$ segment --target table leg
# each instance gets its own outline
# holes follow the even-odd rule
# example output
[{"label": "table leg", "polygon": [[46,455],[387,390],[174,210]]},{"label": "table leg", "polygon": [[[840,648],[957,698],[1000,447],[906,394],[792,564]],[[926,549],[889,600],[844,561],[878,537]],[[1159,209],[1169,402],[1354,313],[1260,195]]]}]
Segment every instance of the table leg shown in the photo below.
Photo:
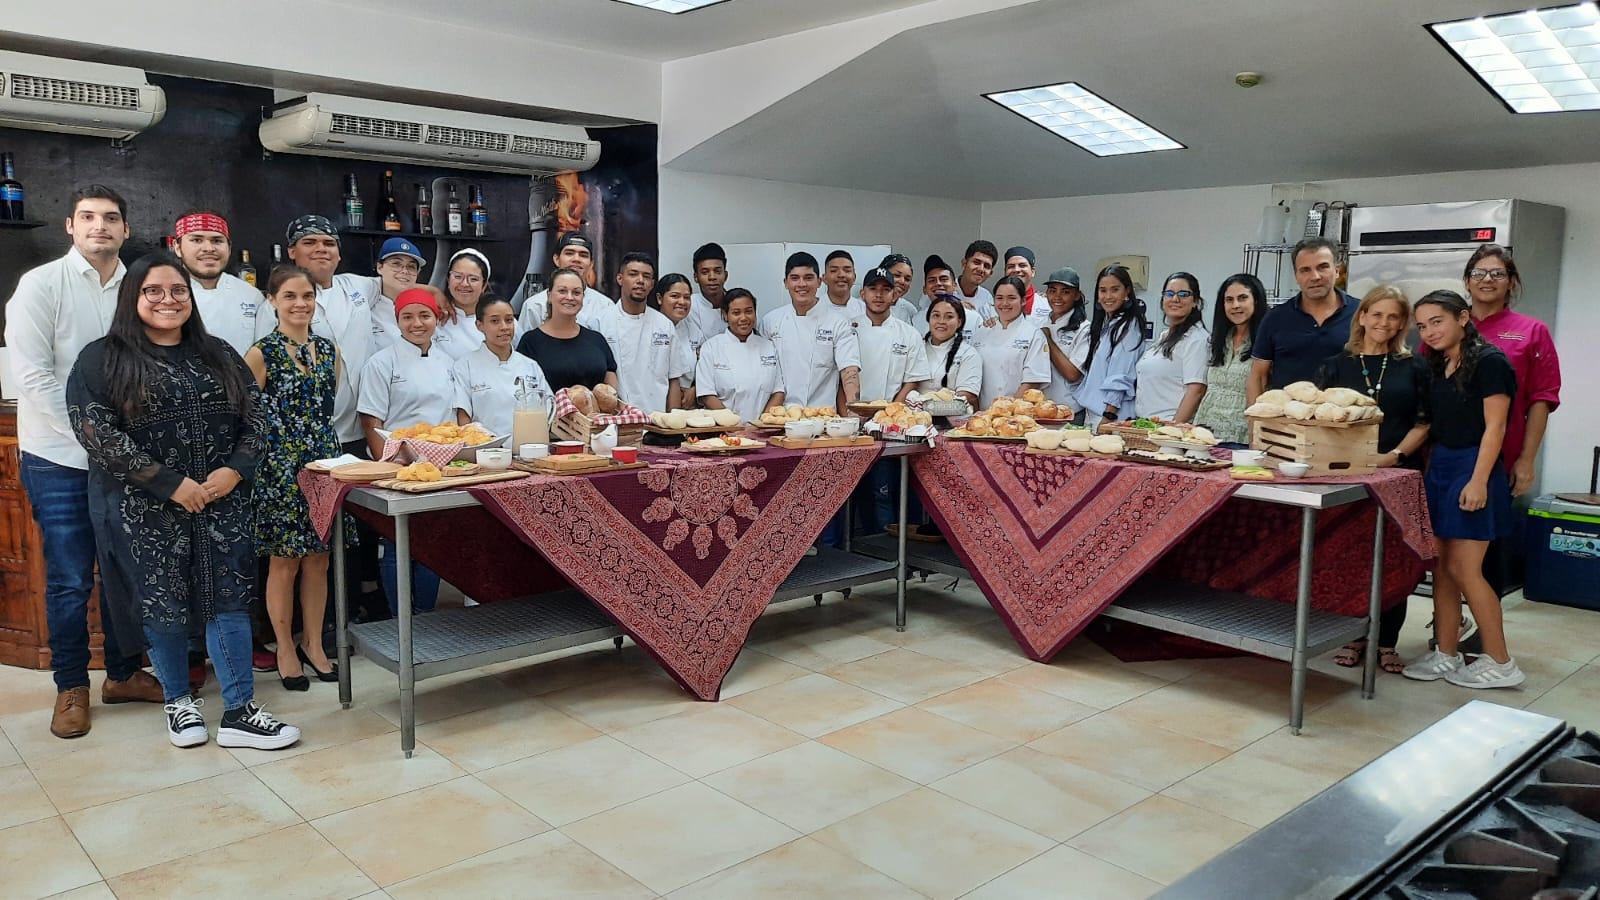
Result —
[{"label": "table leg", "polygon": [[1365,700],[1374,698],[1379,654],[1379,638],[1384,570],[1385,513],[1382,505],[1373,500],[1376,512],[1369,604],[1369,625],[1367,639],[1367,650],[1364,661],[1362,688],[1362,695]]},{"label": "table leg", "polygon": [[345,581],[347,561],[344,543],[344,517],[341,511],[335,515],[331,537],[332,545],[336,633],[338,642],[337,655],[339,682],[339,697],[342,708],[350,709],[353,698],[352,679],[350,667],[349,613],[347,605],[347,590]]},{"label": "table leg", "polygon": [[847,498],[843,508],[843,518],[842,551],[851,553],[852,545],[853,517],[853,498]]},{"label": "table leg", "polygon": [[401,723],[401,747],[405,758],[412,758],[415,744],[414,678],[412,621],[413,587],[411,573],[411,554],[409,544],[409,516],[403,514],[395,517],[395,539],[397,576],[396,587],[398,614],[399,691]]},{"label": "table leg", "polygon": [[898,530],[897,537],[896,599],[896,630],[903,633],[906,629],[907,554],[909,471],[909,456],[901,456],[899,462]]},{"label": "table leg", "polygon": [[1314,543],[1316,510],[1308,507],[1302,510],[1301,534],[1297,591],[1294,646],[1292,660],[1291,707],[1290,725],[1293,734],[1300,734],[1303,718],[1304,695],[1307,670],[1307,652],[1314,557]]}]

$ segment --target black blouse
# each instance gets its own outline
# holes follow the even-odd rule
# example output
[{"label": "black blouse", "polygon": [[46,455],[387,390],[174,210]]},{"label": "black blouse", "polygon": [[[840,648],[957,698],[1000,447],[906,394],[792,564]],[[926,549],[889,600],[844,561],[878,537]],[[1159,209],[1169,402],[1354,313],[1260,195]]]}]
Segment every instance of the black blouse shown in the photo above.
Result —
[{"label": "black blouse", "polygon": [[1381,454],[1393,451],[1416,424],[1432,423],[1429,392],[1432,376],[1426,362],[1417,356],[1398,357],[1379,355],[1358,355],[1342,352],[1324,360],[1315,380],[1320,390],[1338,387],[1349,388],[1375,398],[1383,415],[1378,434],[1378,449]]},{"label": "black blouse", "polygon": [[607,373],[616,371],[617,365],[610,345],[599,332],[581,326],[578,335],[573,338],[555,338],[536,328],[524,334],[517,347],[517,352],[537,361],[553,391],[574,386],[592,387],[604,381]]},{"label": "black blouse", "polygon": [[1459,371],[1448,377],[1434,378],[1431,391],[1431,403],[1435,418],[1431,433],[1434,440],[1443,446],[1453,449],[1465,449],[1479,446],[1486,429],[1483,401],[1485,397],[1501,394],[1516,397],[1516,377],[1510,362],[1501,350],[1490,346],[1482,350],[1469,382],[1459,383]]}]

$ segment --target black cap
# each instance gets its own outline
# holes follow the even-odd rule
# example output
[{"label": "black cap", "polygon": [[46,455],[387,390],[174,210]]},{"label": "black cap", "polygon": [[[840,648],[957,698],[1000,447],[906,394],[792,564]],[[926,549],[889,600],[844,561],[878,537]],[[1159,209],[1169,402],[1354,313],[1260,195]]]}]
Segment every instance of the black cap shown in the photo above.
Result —
[{"label": "black cap", "polygon": [[1027,247],[1023,246],[1015,246],[1006,250],[1001,261],[1003,263],[1011,258],[1019,256],[1025,258],[1031,267],[1035,264],[1035,255],[1033,251]]},{"label": "black cap", "polygon": [[868,271],[864,277],[862,284],[863,288],[872,286],[880,283],[894,286],[894,280],[892,275],[887,268],[879,267]]},{"label": "black cap", "polygon": [[937,254],[932,254],[927,257],[924,263],[923,270],[925,276],[933,271],[942,270],[955,271]]},{"label": "black cap", "polygon": [[593,247],[592,241],[581,232],[574,231],[563,234],[558,240],[555,247],[556,253],[569,246],[580,246],[592,251]]}]

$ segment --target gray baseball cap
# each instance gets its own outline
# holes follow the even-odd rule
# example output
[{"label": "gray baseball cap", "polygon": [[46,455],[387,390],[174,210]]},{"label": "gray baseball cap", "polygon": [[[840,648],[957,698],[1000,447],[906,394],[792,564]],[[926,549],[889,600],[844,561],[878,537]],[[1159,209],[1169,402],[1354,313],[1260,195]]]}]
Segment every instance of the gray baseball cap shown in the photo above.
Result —
[{"label": "gray baseball cap", "polygon": [[1045,284],[1058,283],[1069,285],[1075,288],[1080,288],[1080,278],[1077,272],[1071,267],[1064,267],[1054,270],[1045,280]]}]

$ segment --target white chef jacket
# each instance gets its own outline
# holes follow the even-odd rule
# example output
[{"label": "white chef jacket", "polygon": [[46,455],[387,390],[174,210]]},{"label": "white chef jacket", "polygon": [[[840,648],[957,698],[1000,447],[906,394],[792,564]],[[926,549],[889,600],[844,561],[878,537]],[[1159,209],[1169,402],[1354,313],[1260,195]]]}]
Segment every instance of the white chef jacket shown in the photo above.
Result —
[{"label": "white chef jacket", "polygon": [[228,343],[242,356],[256,341],[257,318],[260,308],[266,304],[263,294],[255,287],[232,275],[223,272],[215,289],[206,289],[197,279],[192,282],[194,309],[199,314],[208,332]]},{"label": "white chef jacket", "polygon": [[866,313],[866,307],[864,301],[853,293],[844,305],[835,305],[825,291],[820,294],[820,302],[827,305],[844,314],[847,318],[852,319]]},{"label": "white chef jacket", "polygon": [[[310,331],[334,342],[340,354],[346,377],[340,378],[336,395],[333,421],[340,443],[347,443],[364,439],[357,416],[360,379],[373,352],[371,307],[373,298],[380,295],[377,278],[345,273],[335,275],[329,288],[317,287],[316,307]],[[264,303],[256,318],[258,339],[271,333],[277,326],[276,310]]]},{"label": "white chef jacket", "polygon": [[919,319],[919,311],[916,303],[905,296],[896,301],[891,310],[891,315],[915,327]]},{"label": "white chef jacket", "polygon": [[[1069,328],[1067,324],[1072,316],[1070,309],[1058,322],[1045,324],[1052,332],[1056,344],[1081,370],[1082,359],[1087,353],[1087,331],[1084,326],[1091,320],[1087,317],[1078,328]],[[1067,405],[1075,411],[1082,407],[1075,397],[1075,386],[1049,364],[1049,349],[1046,345],[1046,362],[1050,369],[1052,378],[1050,384],[1043,389],[1048,399],[1060,405]],[[1077,342],[1081,335],[1085,347],[1077,348]]]},{"label": "white chef jacket", "polygon": [[1174,417],[1188,384],[1206,384],[1209,358],[1209,331],[1198,322],[1186,332],[1174,348],[1170,360],[1161,353],[1160,344],[1169,329],[1163,331],[1161,337],[1147,344],[1136,366],[1135,414],[1140,417],[1157,417],[1170,420]]},{"label": "white chef jacket", "polygon": [[381,289],[381,280],[375,277],[371,279],[374,285],[370,307],[372,327],[369,343],[369,356],[396,343],[404,340],[398,325],[393,299],[383,295]]},{"label": "white chef jacket", "polygon": [[[704,342],[697,342],[692,338],[691,317],[687,317],[675,324],[675,330],[676,340],[689,347],[697,360]],[[695,368],[691,367],[690,371],[678,379],[680,386],[686,390],[693,391],[696,374]],[[696,393],[690,396],[698,396]]]},{"label": "white chef jacket", "polygon": [[70,372],[84,346],[107,335],[126,267],[119,261],[111,280],[101,286],[99,272],[73,247],[62,257],[23,273],[5,309],[5,340],[11,364],[3,376],[18,401],[17,430],[20,450],[61,466],[84,470],[88,468],[87,454],[75,436],[67,412],[65,390]]},{"label": "white chef jacket", "polygon": [[[544,290],[526,300],[519,315],[518,324],[521,334],[537,328],[549,318],[550,304],[549,291]],[[585,287],[583,304],[576,319],[580,325],[594,329],[599,313],[617,305],[616,301],[594,289]]]},{"label": "white chef jacket", "polygon": [[1052,381],[1048,354],[1037,324],[1027,316],[1019,316],[1007,327],[997,321],[991,326],[981,326],[976,330],[973,341],[983,361],[983,390],[980,396],[980,404],[987,409],[997,397],[1014,395],[1021,383],[1043,383],[1047,385]]},{"label": "white chef jacket", "polygon": [[[957,299],[964,303],[973,303],[976,309],[967,309],[969,323],[975,328],[984,321],[997,317],[992,293],[982,285],[978,286],[974,294],[970,297],[964,295],[958,283],[955,293]],[[972,318],[976,312],[976,321]]]},{"label": "white chef jacket", "polygon": [[774,393],[784,390],[777,350],[771,341],[759,334],[753,333],[743,342],[728,331],[710,338],[702,347],[696,369],[695,383],[699,396],[717,396],[727,408],[736,412],[746,421],[755,421],[766,409],[765,405]]},{"label": "white chef jacket", "polygon": [[[441,321],[435,332],[433,340],[435,345],[453,359],[459,360],[471,354],[484,344],[484,337],[474,317],[458,310],[454,322]],[[513,335],[514,342],[519,336]]]},{"label": "white chef jacket", "polygon": [[874,325],[867,315],[858,316],[850,321],[855,333],[861,361],[860,370],[861,399],[865,401],[893,400],[906,382],[917,384],[929,377],[930,372],[924,344],[914,327],[890,314],[881,325]]},{"label": "white chef jacket", "polygon": [[617,364],[618,392],[622,400],[647,412],[667,410],[669,382],[694,372],[695,360],[692,348],[679,340],[676,326],[663,314],[647,306],[639,316],[626,312],[619,302],[599,315],[594,327],[610,345]]},{"label": "white chef jacket", "polygon": [[691,345],[697,354],[710,338],[726,331],[726,326],[721,310],[714,308],[704,296],[695,292],[691,297],[691,306],[689,315],[679,323],[680,327],[686,327]]},{"label": "white chef jacket", "polygon": [[971,392],[975,397],[982,397],[984,370],[982,356],[970,340],[963,338],[955,354],[955,360],[950,366],[948,379],[945,384],[946,361],[957,341],[953,338],[941,345],[925,344],[929,375],[918,387],[919,392],[928,393],[947,386],[950,390]]},{"label": "white chef jacket", "polygon": [[390,431],[424,422],[431,424],[456,421],[456,391],[452,359],[434,346],[425,357],[417,345],[404,341],[374,354],[362,371],[358,412],[378,418],[384,429]]},{"label": "white chef jacket", "polygon": [[516,407],[517,377],[523,378],[523,387],[539,395],[548,410],[553,400],[552,391],[542,370],[536,361],[514,351],[502,362],[486,344],[454,362],[452,369],[455,393],[454,408],[466,413],[472,421],[480,423],[495,436],[512,434]]},{"label": "white chef jacket", "polygon": [[860,366],[859,348],[849,320],[827,301],[820,301],[805,315],[798,314],[792,304],[771,311],[761,319],[760,332],[776,346],[788,401],[804,406],[827,407],[836,405],[841,370]]}]

